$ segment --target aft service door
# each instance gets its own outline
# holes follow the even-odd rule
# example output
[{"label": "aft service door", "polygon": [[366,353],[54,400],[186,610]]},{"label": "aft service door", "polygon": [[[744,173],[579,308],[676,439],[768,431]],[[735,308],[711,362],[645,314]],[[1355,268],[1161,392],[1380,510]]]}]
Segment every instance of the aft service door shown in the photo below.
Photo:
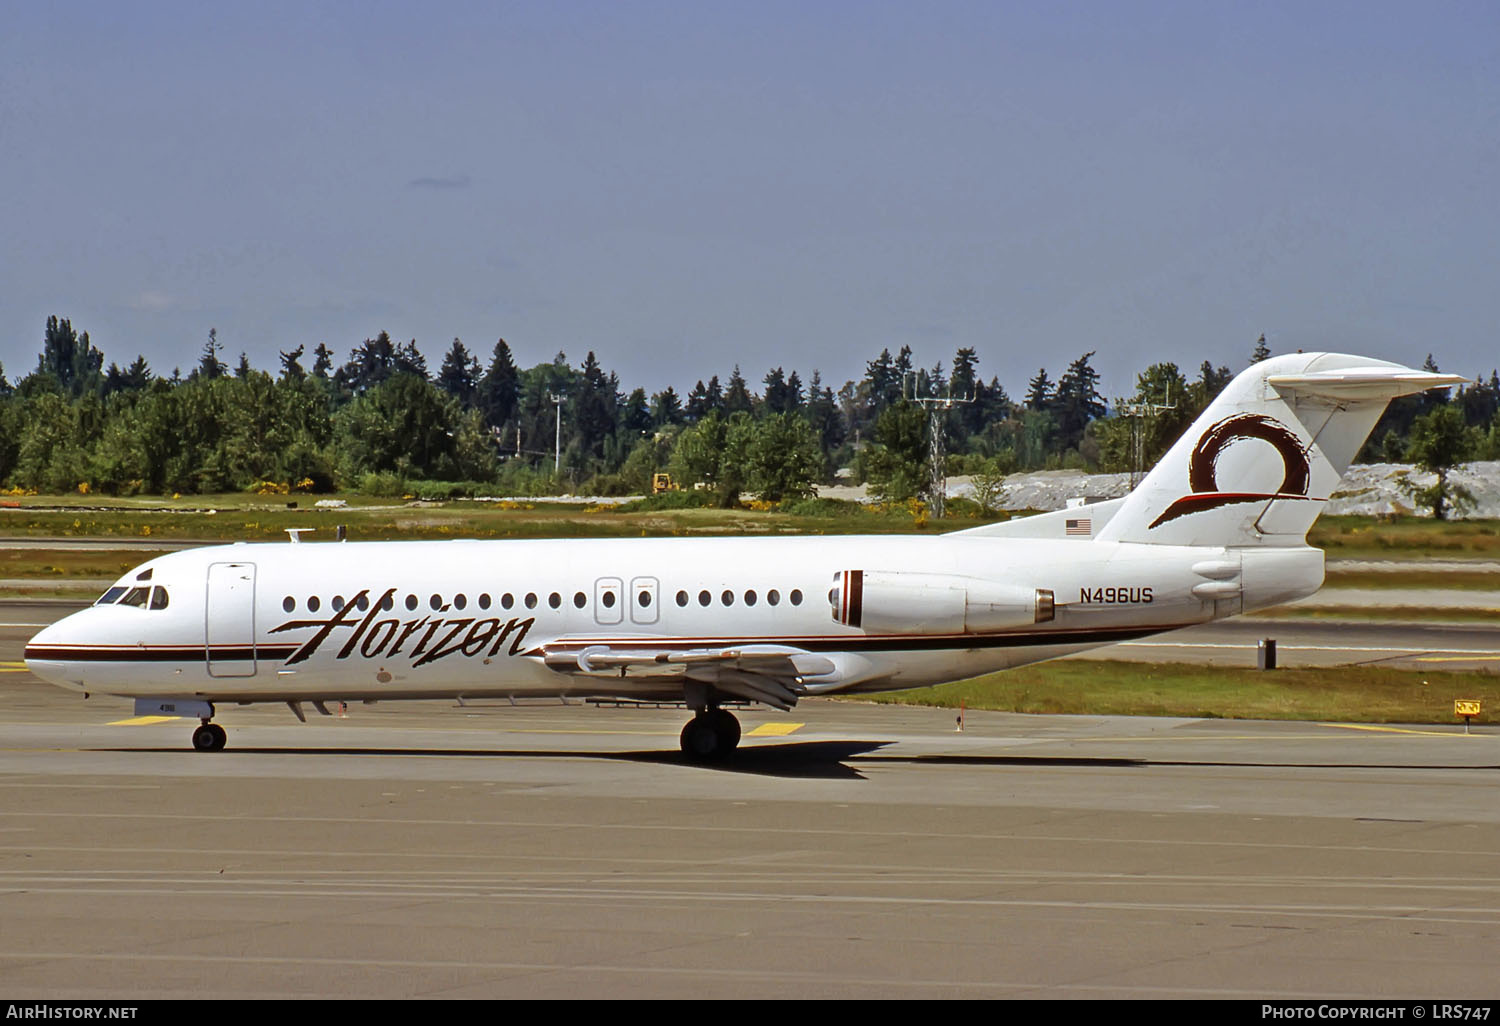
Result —
[{"label": "aft service door", "polygon": [[251,563],[214,563],[209,566],[207,582],[205,625],[208,672],[213,677],[247,677],[256,674],[255,623],[255,565]]},{"label": "aft service door", "polygon": [[632,579],[630,588],[631,620],[638,624],[655,624],[658,618],[657,600],[658,596],[658,580],[653,577],[638,577]]}]

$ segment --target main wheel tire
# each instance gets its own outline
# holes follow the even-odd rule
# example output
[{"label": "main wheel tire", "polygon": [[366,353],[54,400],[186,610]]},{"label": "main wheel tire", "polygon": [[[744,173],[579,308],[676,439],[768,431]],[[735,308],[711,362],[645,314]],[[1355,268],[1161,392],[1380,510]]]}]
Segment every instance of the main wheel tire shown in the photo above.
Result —
[{"label": "main wheel tire", "polygon": [[713,712],[714,727],[719,737],[719,755],[725,757],[733,753],[736,749],[741,737],[741,725],[735,716],[729,711],[722,709],[718,709]]},{"label": "main wheel tire", "polygon": [[227,733],[221,725],[215,724],[208,724],[214,735],[214,743],[211,750],[216,751],[221,751],[226,747],[227,741]]},{"label": "main wheel tire", "polygon": [[720,754],[721,742],[719,733],[708,718],[704,716],[696,716],[683,727],[680,740],[683,752],[691,759],[702,762],[711,761]]},{"label": "main wheel tire", "polygon": [[223,730],[212,724],[203,724],[194,730],[192,737],[192,743],[195,750],[200,751],[216,751],[223,747],[223,743],[220,739]]}]

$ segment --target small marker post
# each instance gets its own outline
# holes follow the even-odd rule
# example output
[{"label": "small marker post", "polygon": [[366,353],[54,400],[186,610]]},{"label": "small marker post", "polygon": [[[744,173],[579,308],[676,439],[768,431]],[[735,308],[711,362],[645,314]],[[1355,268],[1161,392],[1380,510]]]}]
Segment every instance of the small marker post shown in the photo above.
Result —
[{"label": "small marker post", "polygon": [[965,700],[961,699],[960,708],[956,723],[956,732],[964,732],[965,705]]}]

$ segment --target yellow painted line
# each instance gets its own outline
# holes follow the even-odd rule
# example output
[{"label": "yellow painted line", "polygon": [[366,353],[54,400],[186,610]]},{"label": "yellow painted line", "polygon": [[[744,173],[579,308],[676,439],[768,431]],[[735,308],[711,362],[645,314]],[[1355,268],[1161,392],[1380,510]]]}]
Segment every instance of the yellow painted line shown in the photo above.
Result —
[{"label": "yellow painted line", "polygon": [[25,668],[26,664],[21,661],[0,661],[0,667]]},{"label": "yellow painted line", "polygon": [[111,722],[106,725],[123,725],[128,726],[157,724],[175,721],[183,717],[159,716],[142,716]]},{"label": "yellow painted line", "polygon": [[748,732],[747,736],[753,737],[782,736],[790,735],[806,724],[800,723],[789,723],[767,722]]},{"label": "yellow painted line", "polygon": [[1370,725],[1327,723],[1322,724],[1322,726],[1341,729],[1429,736],[1454,737],[1465,736],[1453,731],[1417,730],[1411,729]]},{"label": "yellow painted line", "polygon": [[1491,661],[1500,660],[1500,655],[1470,655],[1468,656],[1438,656],[1420,657],[1412,661],[1421,662],[1478,661]]},{"label": "yellow painted line", "polygon": [[27,668],[23,666],[19,667],[0,666],[0,673],[14,673],[27,672]]}]

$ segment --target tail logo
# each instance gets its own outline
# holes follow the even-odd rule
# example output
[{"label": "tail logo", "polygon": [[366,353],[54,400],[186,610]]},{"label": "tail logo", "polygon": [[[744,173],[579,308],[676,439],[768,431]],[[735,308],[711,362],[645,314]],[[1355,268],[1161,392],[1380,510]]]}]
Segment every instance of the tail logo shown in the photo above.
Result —
[{"label": "tail logo", "polygon": [[[1179,517],[1232,504],[1277,500],[1309,500],[1310,463],[1308,457],[1310,446],[1304,446],[1295,432],[1271,417],[1261,414],[1243,413],[1219,420],[1201,436],[1189,458],[1189,483],[1193,493],[1174,500],[1148,527],[1153,528]],[[1275,493],[1221,492],[1216,473],[1218,459],[1228,445],[1241,438],[1257,439],[1271,444],[1283,459],[1284,479]]]}]

